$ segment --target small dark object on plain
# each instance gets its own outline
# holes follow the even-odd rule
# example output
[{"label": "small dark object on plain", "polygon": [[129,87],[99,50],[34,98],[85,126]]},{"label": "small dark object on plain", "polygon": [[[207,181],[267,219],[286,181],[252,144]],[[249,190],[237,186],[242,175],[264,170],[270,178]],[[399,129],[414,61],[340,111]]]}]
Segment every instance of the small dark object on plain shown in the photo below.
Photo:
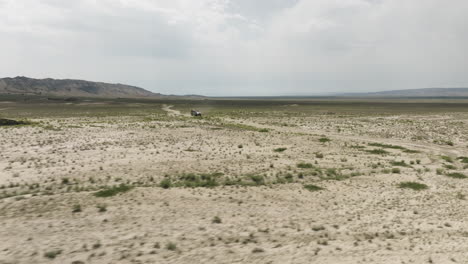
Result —
[{"label": "small dark object on plain", "polygon": [[20,121],[9,119],[0,119],[0,126],[9,126],[20,125],[24,125],[29,124],[28,122],[24,121]]},{"label": "small dark object on plain", "polygon": [[200,111],[195,110],[191,110],[191,116],[200,116],[201,118],[202,114]]}]

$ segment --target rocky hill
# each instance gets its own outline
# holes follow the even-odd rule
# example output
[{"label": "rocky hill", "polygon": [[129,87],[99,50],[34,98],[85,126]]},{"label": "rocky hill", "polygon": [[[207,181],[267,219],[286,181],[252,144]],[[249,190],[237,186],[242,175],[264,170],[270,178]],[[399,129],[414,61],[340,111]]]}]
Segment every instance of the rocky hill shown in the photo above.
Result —
[{"label": "rocky hill", "polygon": [[86,97],[147,97],[158,96],[161,94],[154,93],[138,87],[121,84],[114,84],[79,80],[65,79],[61,80],[48,78],[46,79],[36,79],[25,77],[17,77],[13,78],[0,78],[0,94],[27,94],[42,95],[63,96]]}]

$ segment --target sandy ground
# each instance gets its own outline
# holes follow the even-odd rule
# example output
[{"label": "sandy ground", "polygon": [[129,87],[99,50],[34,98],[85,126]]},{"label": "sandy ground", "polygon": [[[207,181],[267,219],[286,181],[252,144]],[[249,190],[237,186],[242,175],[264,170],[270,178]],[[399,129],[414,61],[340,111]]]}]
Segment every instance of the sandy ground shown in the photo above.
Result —
[{"label": "sandy ground", "polygon": [[[451,113],[441,115],[355,116],[341,117],[318,115],[291,117],[225,117],[217,119],[198,119],[187,117],[171,106],[166,105],[162,108],[169,113],[167,118],[142,120],[131,117],[105,117],[38,119],[43,125],[0,129],[0,263],[346,263],[468,263],[468,180],[446,176],[451,173],[468,174],[468,168],[461,158],[468,156],[467,139],[468,123],[467,114]],[[220,173],[220,182],[231,179],[248,182],[252,175],[262,175],[264,183],[254,187],[247,184],[221,185],[213,188],[158,187],[163,179],[177,180],[179,175]],[[132,190],[110,197],[97,197],[93,195],[97,190],[122,183],[134,186]],[[425,183],[429,189],[419,191],[399,188],[398,184],[406,181]],[[324,190],[312,192],[303,187],[308,184],[320,186]],[[401,148],[375,147],[368,143],[390,144]],[[373,149],[384,149],[386,154],[370,154]],[[299,168],[298,163],[312,164],[314,168]]]}]

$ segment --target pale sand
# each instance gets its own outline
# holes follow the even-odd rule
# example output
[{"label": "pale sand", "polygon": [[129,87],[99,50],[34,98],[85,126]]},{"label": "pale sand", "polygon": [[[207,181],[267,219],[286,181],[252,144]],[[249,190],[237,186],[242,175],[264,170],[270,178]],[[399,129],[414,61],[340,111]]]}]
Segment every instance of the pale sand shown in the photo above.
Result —
[{"label": "pale sand", "polygon": [[[141,122],[130,117],[110,118],[76,118],[45,120],[58,130],[47,130],[40,127],[0,128],[0,192],[25,191],[30,184],[39,183],[44,188],[50,185],[50,194],[16,196],[0,199],[0,263],[71,263],[78,260],[84,263],[453,263],[468,263],[468,201],[460,195],[468,195],[468,179],[454,179],[435,173],[446,163],[440,156],[468,156],[466,116],[453,114],[442,116],[388,116],[379,118],[363,117],[342,118],[325,116],[273,119],[266,117],[240,119],[230,118],[223,121],[271,129],[268,133],[229,128],[202,120],[188,119]],[[164,189],[156,186],[165,176],[193,173],[221,172],[231,177],[252,174],[265,174],[269,180],[290,172],[295,182],[255,187],[178,188]],[[338,168],[345,174],[359,171],[361,175],[342,180],[320,180],[318,176],[307,175],[301,180],[297,175],[308,170],[295,167],[300,161],[314,163],[323,168]],[[99,198],[92,196],[93,191],[73,191],[75,185],[97,187],[127,181],[140,184],[131,191],[113,197]],[[368,142],[396,144],[422,153],[405,153],[397,149],[386,149],[391,155],[373,155],[349,146],[360,145],[370,149]],[[396,187],[401,181],[414,181],[428,184],[429,190],[417,191]],[[388,173],[381,170],[392,168],[389,161],[421,161],[408,167],[400,167],[401,173]],[[326,190],[313,193],[303,188],[302,182],[318,184]],[[468,175],[468,169],[459,161],[455,161],[456,171]],[[62,250],[54,259],[48,259],[44,254],[56,250]],[[178,118],[182,113],[165,105],[165,109]],[[439,144],[433,140],[450,140],[454,142],[454,146]],[[333,141],[323,144],[317,140],[324,134]],[[74,204],[81,204],[82,212],[72,213]],[[107,212],[98,212],[98,204],[107,204]],[[176,250],[169,250],[165,247],[170,241],[176,244]],[[288,149],[281,153],[273,152],[280,146]],[[317,152],[323,153],[325,158],[316,158]],[[212,222],[217,215],[222,223]],[[66,177],[70,183],[61,183]]]}]

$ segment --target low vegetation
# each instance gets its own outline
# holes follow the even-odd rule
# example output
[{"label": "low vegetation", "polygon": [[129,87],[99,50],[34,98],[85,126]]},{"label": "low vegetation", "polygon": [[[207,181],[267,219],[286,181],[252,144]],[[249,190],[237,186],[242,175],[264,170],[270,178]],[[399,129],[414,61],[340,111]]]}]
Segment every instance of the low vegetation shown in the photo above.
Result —
[{"label": "low vegetation", "polygon": [[308,190],[312,192],[323,190],[325,189],[323,188],[322,187],[311,184],[306,184],[308,185],[304,185],[303,187]]},{"label": "low vegetation", "polygon": [[384,155],[389,154],[389,152],[383,149],[373,149],[371,150],[363,150],[366,152],[371,154],[380,155]]},{"label": "low vegetation", "polygon": [[285,152],[283,151],[287,150],[287,148],[281,147],[282,148],[278,148],[274,149],[274,152]]},{"label": "low vegetation", "polygon": [[297,166],[299,168],[305,169],[310,168],[314,168],[314,165],[310,163],[306,163],[300,162],[302,163],[298,163]]},{"label": "low vegetation", "polygon": [[190,174],[183,174],[178,177],[178,180],[173,183],[172,182],[172,186],[177,187],[187,187],[191,188],[200,187],[215,187],[219,185],[219,177],[223,176],[225,174],[221,173],[201,174],[188,173]]},{"label": "low vegetation", "polygon": [[50,251],[44,253],[44,257],[51,259],[55,259],[57,256],[61,254],[63,250],[59,249],[54,250]]},{"label": "low vegetation", "polygon": [[455,173],[449,173],[445,175],[452,178],[460,179],[464,179],[468,178],[468,176],[465,175],[465,174],[457,172],[453,172]]},{"label": "low vegetation", "polygon": [[441,156],[441,158],[447,162],[452,163],[454,162],[452,158],[448,156]]},{"label": "low vegetation", "polygon": [[406,153],[419,153],[419,151],[408,149],[404,147],[396,145],[387,144],[377,143],[368,143],[369,146],[379,147],[381,148],[396,149],[401,150]]},{"label": "low vegetation", "polygon": [[389,163],[393,166],[408,167],[412,167],[403,160],[401,161],[392,161]]},{"label": "low vegetation", "polygon": [[232,129],[236,129],[250,131],[261,132],[266,133],[264,132],[269,132],[269,129],[264,128],[260,128],[249,125],[242,124],[236,123],[221,123],[220,125],[226,128]]},{"label": "low vegetation", "polygon": [[456,170],[457,168],[457,167],[451,164],[445,164],[443,165],[446,169],[451,170]]},{"label": "low vegetation", "polygon": [[389,144],[375,143],[368,143],[369,146],[380,147],[380,148],[384,148],[397,149],[404,150],[407,149],[401,146],[393,145]]},{"label": "low vegetation", "polygon": [[73,205],[72,211],[73,213],[77,213],[82,212],[82,208],[80,204],[77,204]]},{"label": "low vegetation", "polygon": [[406,182],[402,182],[398,184],[399,188],[407,189],[418,190],[424,190],[429,188],[426,184],[415,182],[408,181]]},{"label": "low vegetation", "polygon": [[4,119],[0,118],[0,127],[3,126],[14,126],[25,125],[29,125],[33,124],[33,122],[26,120],[20,120]]},{"label": "low vegetation", "polygon": [[107,188],[94,193],[94,196],[99,197],[109,197],[117,195],[117,194],[126,192],[130,191],[133,187],[129,185],[123,184],[121,184],[121,185],[109,187]]},{"label": "low vegetation", "polygon": [[323,138],[319,138],[319,142],[324,143],[332,141],[330,139],[326,137],[321,137]]},{"label": "low vegetation", "polygon": [[98,208],[98,212],[106,212],[107,210],[107,205],[103,204],[98,204],[96,207]]},{"label": "low vegetation", "polygon": [[[226,100],[212,108],[213,99],[171,102],[181,113],[181,117],[158,113],[160,103],[150,99],[99,104],[91,99],[60,108],[54,103],[50,111],[40,105],[39,112],[27,102],[19,109],[18,104],[0,103],[1,115],[42,121],[39,125],[22,127],[0,128],[3,149],[0,153],[3,181],[0,185],[0,204],[9,211],[1,216],[7,230],[19,230],[31,237],[33,247],[24,249],[14,241],[30,241],[28,236],[3,231],[6,256],[21,263],[73,261],[80,259],[86,262],[125,262],[142,260],[153,263],[179,262],[190,257],[194,263],[224,260],[218,252],[227,252],[229,260],[259,257],[266,262],[275,260],[268,254],[305,250],[290,246],[300,244],[302,235],[311,236],[310,252],[296,259],[307,261],[315,254],[326,260],[334,256],[356,256],[353,262],[366,258],[367,262],[382,262],[388,254],[396,256],[402,252],[401,262],[422,262],[422,256],[435,252],[445,252],[461,263],[463,236],[451,235],[465,228],[458,222],[467,198],[464,183],[468,171],[467,144],[466,125],[467,108],[453,115],[443,113],[444,118],[425,118],[427,105],[417,114],[403,112],[393,104],[386,105],[381,115],[365,112],[380,107],[378,103],[362,108],[360,104],[335,105],[324,102],[309,104],[306,100],[296,103],[259,102],[251,103],[254,99],[241,102]],[[456,138],[457,145],[453,147],[433,145],[433,138]],[[192,107],[203,111],[204,119],[184,117]],[[64,252],[46,258],[44,253],[54,250],[58,245]],[[33,233],[47,234],[52,230],[57,239],[43,239]],[[440,240],[431,240],[431,235],[444,230]],[[415,219],[419,221],[414,230],[406,224]],[[95,231],[104,233],[97,238],[87,235]],[[375,252],[370,255],[358,256],[352,252]],[[434,213],[434,207],[440,215],[429,219],[424,217]],[[447,252],[446,242],[454,245],[453,251]],[[406,254],[411,250],[419,251],[416,257]],[[121,239],[108,240],[115,232]],[[392,215],[396,212],[403,212],[397,220]],[[87,225],[89,219],[94,219],[97,224]],[[270,133],[259,133],[268,126]],[[74,240],[66,238],[71,234],[78,237]],[[425,245],[423,251],[417,250],[420,244]],[[423,233],[416,230],[418,226],[424,228]],[[446,231],[446,223],[454,227]],[[414,148],[422,152],[407,149],[403,146]]]},{"label": "low vegetation", "polygon": [[174,251],[177,250],[177,246],[176,244],[172,242],[168,242],[166,245],[166,249],[170,251]]},{"label": "low vegetation", "polygon": [[192,173],[184,174],[174,177],[165,178],[159,183],[159,187],[166,189],[174,187],[195,188],[211,188],[219,186],[256,186],[265,185],[266,183],[265,177],[261,175],[250,174],[240,177],[233,179],[228,177],[224,177],[224,174],[218,172],[216,173],[206,173],[198,174]]},{"label": "low vegetation", "polygon": [[164,189],[170,189],[168,188],[172,187],[172,183],[170,179],[164,179],[160,182],[159,186]]}]

